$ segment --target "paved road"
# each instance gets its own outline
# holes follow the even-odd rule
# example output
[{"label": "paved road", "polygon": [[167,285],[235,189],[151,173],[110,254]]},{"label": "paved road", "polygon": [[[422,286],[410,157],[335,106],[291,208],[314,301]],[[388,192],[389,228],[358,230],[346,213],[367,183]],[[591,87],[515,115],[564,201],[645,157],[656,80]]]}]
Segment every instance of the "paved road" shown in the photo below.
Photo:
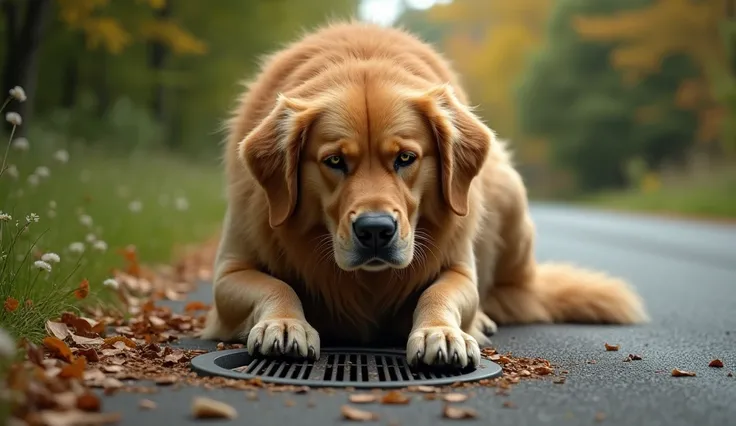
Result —
[{"label": "paved road", "polygon": [[[493,343],[502,352],[510,351],[519,356],[545,357],[569,372],[567,382],[560,386],[547,381],[524,382],[514,387],[509,398],[498,397],[493,389],[479,391],[466,403],[479,411],[479,419],[459,421],[469,424],[498,425],[664,425],[736,425],[736,377],[727,377],[727,371],[736,371],[736,226],[706,224],[576,209],[552,205],[533,205],[533,212],[540,234],[537,249],[539,260],[563,260],[606,270],[630,280],[644,296],[653,319],[649,325],[633,327],[559,325],[511,327],[502,328]],[[104,399],[105,410],[122,410],[124,425],[166,425],[195,424],[188,416],[191,397],[203,392],[234,405],[239,412],[238,424],[259,425],[325,425],[342,423],[338,408],[347,401],[346,393],[261,396],[258,402],[247,400],[243,392],[186,388],[148,396],[160,405],[155,411],[143,412],[136,407],[141,395],[121,394]],[[407,406],[370,406],[381,413],[381,420],[370,424],[425,425],[447,423],[441,417],[441,402],[415,401]],[[669,373],[674,367],[697,372],[697,377],[673,378]],[[708,368],[708,362],[715,357],[721,358],[727,366],[723,369]],[[621,344],[620,352],[604,352],[603,341]],[[644,360],[626,363],[621,360],[629,353],[641,354]],[[210,289],[204,286],[192,298],[209,298]],[[516,409],[503,408],[502,404],[508,398],[516,404]],[[598,424],[594,418],[598,412],[606,413],[603,422]],[[188,345],[208,347],[204,342],[184,342]],[[294,406],[286,407],[286,399],[295,402]]]}]

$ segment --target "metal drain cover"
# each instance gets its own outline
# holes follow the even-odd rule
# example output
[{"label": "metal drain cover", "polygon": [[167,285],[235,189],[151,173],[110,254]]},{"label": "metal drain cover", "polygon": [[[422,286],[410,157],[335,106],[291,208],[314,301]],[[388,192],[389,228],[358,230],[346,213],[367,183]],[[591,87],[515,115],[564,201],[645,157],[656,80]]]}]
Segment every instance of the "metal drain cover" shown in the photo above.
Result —
[{"label": "metal drain cover", "polygon": [[395,388],[419,385],[436,386],[449,385],[456,382],[467,382],[493,378],[501,376],[502,369],[499,365],[483,358],[478,368],[454,369],[425,367],[413,368],[408,365],[404,351],[389,349],[372,350],[360,348],[323,348],[320,359],[316,361],[296,360],[287,358],[251,357],[245,348],[210,352],[193,358],[190,364],[193,370],[203,376],[220,376],[236,379],[250,379],[258,377],[264,382],[285,385],[303,385],[313,387]]}]

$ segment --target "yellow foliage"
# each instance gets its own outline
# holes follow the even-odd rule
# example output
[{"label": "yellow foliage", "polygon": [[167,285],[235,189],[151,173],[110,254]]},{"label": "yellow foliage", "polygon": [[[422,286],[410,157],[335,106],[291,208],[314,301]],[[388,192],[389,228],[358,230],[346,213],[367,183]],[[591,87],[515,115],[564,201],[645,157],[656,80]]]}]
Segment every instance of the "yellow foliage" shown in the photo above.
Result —
[{"label": "yellow foliage", "polygon": [[119,22],[112,18],[102,17],[100,18],[91,18],[85,21],[84,26],[84,30],[86,37],[87,47],[90,49],[95,49],[101,46],[105,48],[109,53],[115,54],[119,53],[132,42],[131,35],[123,29]]},{"label": "yellow foliage", "polygon": [[161,43],[167,46],[176,54],[191,54],[200,55],[206,53],[207,49],[205,43],[183,29],[174,22],[166,20],[158,20],[144,23],[141,28],[141,33],[144,38],[153,41]]},{"label": "yellow foliage", "polygon": [[109,4],[109,0],[56,0],[60,18],[71,27],[76,28],[81,28],[86,20],[92,16],[94,11]]},{"label": "yellow foliage", "polygon": [[645,193],[653,193],[658,191],[661,187],[661,181],[657,173],[651,172],[647,172],[642,179],[640,183],[640,189]]}]

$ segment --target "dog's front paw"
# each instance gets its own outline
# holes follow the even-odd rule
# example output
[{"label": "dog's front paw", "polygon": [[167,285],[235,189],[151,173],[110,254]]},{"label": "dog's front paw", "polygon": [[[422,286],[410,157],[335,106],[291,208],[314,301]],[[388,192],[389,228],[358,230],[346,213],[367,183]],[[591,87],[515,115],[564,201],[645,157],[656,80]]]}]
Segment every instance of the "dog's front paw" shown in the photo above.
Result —
[{"label": "dog's front paw", "polygon": [[480,348],[475,338],[456,327],[427,327],[413,330],[409,337],[407,348],[407,357],[410,365],[416,365],[420,363],[428,365],[446,365],[464,368],[469,365],[475,368],[480,364]]},{"label": "dog's front paw", "polygon": [[318,360],[320,352],[320,340],[318,332],[309,324],[305,321],[294,319],[273,319],[259,322],[248,332],[247,347],[249,354],[260,354],[268,356],[275,356],[284,355]]}]

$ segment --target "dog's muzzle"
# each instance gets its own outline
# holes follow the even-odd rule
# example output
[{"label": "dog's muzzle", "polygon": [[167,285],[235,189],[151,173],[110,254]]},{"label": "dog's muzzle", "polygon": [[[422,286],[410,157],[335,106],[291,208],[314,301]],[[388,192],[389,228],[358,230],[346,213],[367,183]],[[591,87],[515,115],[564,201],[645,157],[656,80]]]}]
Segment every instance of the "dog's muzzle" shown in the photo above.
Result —
[{"label": "dog's muzzle", "polygon": [[393,216],[387,213],[380,213],[370,212],[362,214],[355,219],[352,225],[353,229],[353,234],[357,264],[372,267],[379,267],[388,264],[396,264],[396,251],[395,244],[398,238],[398,225]]}]

